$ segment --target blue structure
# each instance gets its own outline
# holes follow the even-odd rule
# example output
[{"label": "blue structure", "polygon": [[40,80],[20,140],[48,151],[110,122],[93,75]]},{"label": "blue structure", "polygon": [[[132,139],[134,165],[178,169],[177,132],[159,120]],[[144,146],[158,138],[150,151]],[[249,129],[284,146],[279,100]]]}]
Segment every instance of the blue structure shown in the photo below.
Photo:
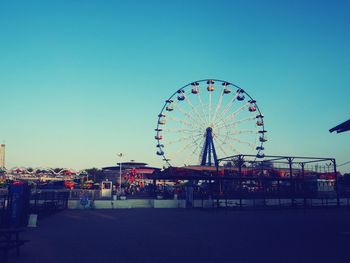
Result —
[{"label": "blue structure", "polygon": [[[218,165],[218,161],[216,152],[213,139],[212,128],[210,127],[209,126],[206,130],[206,137],[203,148],[201,159],[201,165],[205,165],[212,166],[213,164],[216,166]],[[213,158],[213,163],[212,161]]]},{"label": "blue structure", "polygon": [[349,131],[350,129],[350,119],[336,126],[329,130],[332,134],[333,131],[337,131],[335,132],[340,133],[347,131]]}]

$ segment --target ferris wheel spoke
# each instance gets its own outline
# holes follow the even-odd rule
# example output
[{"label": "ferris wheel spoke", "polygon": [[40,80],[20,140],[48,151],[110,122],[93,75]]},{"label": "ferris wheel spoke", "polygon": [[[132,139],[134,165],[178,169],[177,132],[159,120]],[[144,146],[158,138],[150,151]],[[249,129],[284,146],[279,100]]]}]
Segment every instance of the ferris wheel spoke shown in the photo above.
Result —
[{"label": "ferris wheel spoke", "polygon": [[205,110],[205,109],[200,93],[197,94],[199,102],[201,106],[203,114],[203,116],[206,122],[205,121],[205,126],[208,126],[209,122],[206,115]]},{"label": "ferris wheel spoke", "polygon": [[194,125],[186,121],[179,119],[175,117],[171,116],[170,118],[169,116],[169,119],[175,122],[181,123],[182,124],[188,127],[197,128],[193,126]]},{"label": "ferris wheel spoke", "polygon": [[225,143],[229,141],[229,139],[231,136],[229,131],[226,131],[222,132],[216,132],[215,135],[216,136],[222,139]]},{"label": "ferris wheel spoke", "polygon": [[217,103],[213,117],[213,123],[215,123],[217,114],[222,105],[222,101],[224,92],[223,89],[219,97],[218,103]]},{"label": "ferris wheel spoke", "polygon": [[198,111],[199,110],[195,107],[194,106],[192,102],[189,97],[190,96],[186,96],[185,94],[185,98],[186,98],[185,100],[194,112],[197,115],[200,120],[203,126],[204,124],[205,126],[206,121]]},{"label": "ferris wheel spoke", "polygon": [[200,148],[201,147],[203,146],[204,141],[204,137],[202,137],[196,142],[196,146],[193,152],[191,153],[195,154]]},{"label": "ferris wheel spoke", "polygon": [[203,135],[196,138],[198,139],[194,140],[194,142],[197,146],[198,145],[198,141],[203,141],[204,139],[204,135],[202,134]]},{"label": "ferris wheel spoke", "polygon": [[[181,159],[183,160],[179,163],[182,163],[182,161],[189,161],[188,155],[184,154],[183,153],[187,150],[191,148],[194,148],[191,151],[192,154],[196,154],[198,147],[199,149],[200,144],[198,144],[198,141],[203,140],[202,137],[200,137],[195,140],[194,141],[187,144],[183,147],[175,152],[173,156],[174,157],[177,159]],[[195,145],[194,147],[192,146]]]},{"label": "ferris wheel spoke", "polygon": [[254,143],[257,147],[258,145],[258,141],[259,141],[258,137],[259,139],[258,133],[256,137],[255,136],[255,141]]},{"label": "ferris wheel spoke", "polygon": [[249,142],[243,141],[239,139],[235,138],[231,138],[232,140],[241,144],[247,145],[253,149],[255,149],[255,145]]},{"label": "ferris wheel spoke", "polygon": [[205,139],[205,137],[203,136],[199,138],[196,142],[196,146],[192,152],[193,155],[200,153],[198,156],[198,164],[200,164],[202,155],[203,146]]},{"label": "ferris wheel spoke", "polygon": [[256,118],[254,115],[253,117],[249,117],[244,119],[236,120],[230,123],[224,123],[223,125],[215,127],[218,129],[220,129],[226,127],[226,128],[238,125],[239,124],[252,120],[255,120]]},{"label": "ferris wheel spoke", "polygon": [[227,134],[233,135],[248,134],[256,134],[259,132],[256,130],[235,130],[237,131],[230,132]]},{"label": "ferris wheel spoke", "polygon": [[202,137],[198,137],[198,138],[194,140],[195,141],[189,143],[183,147],[184,148],[177,152],[179,153],[185,150],[186,149],[191,148],[189,147],[195,145],[195,147],[198,147],[199,146],[198,141],[202,140]]},{"label": "ferris wheel spoke", "polygon": [[259,133],[260,129],[259,126],[256,126],[256,132],[255,141],[255,145],[257,145],[259,140],[260,134]]},{"label": "ferris wheel spoke", "polygon": [[192,136],[183,137],[179,138],[179,139],[167,142],[168,145],[172,145],[176,143],[181,143],[179,142],[187,141],[194,138],[194,137],[198,137],[203,135],[190,135]]},{"label": "ferris wheel spoke", "polygon": [[228,145],[226,146],[236,154],[239,154],[239,152],[236,148],[231,145],[233,144],[226,143],[228,142],[220,137],[222,136],[216,136],[216,139],[220,141],[222,144],[223,145]]},{"label": "ferris wheel spoke", "polygon": [[191,133],[200,133],[200,130],[199,132],[198,128],[193,129],[177,128],[170,128],[163,130],[166,132],[176,132]]},{"label": "ferris wheel spoke", "polygon": [[194,132],[188,132],[180,131],[176,133],[179,134],[183,134],[185,136],[195,136],[195,137],[199,136],[203,136],[203,133],[198,131]]},{"label": "ferris wheel spoke", "polygon": [[[217,146],[218,144],[219,149],[222,151],[225,156],[229,156],[228,155],[222,146],[222,144],[220,143],[216,143]],[[214,138],[214,143],[216,141],[217,142],[216,138]]]},{"label": "ferris wheel spoke", "polygon": [[174,153],[174,157],[175,155],[176,157],[181,154],[181,156],[183,156],[182,153],[186,150],[190,148],[192,146],[193,148],[193,146],[192,142],[187,144],[179,150]]},{"label": "ferris wheel spoke", "polygon": [[202,153],[200,153],[204,143],[205,138],[204,137],[203,135],[202,137],[201,137],[197,140],[195,144],[196,144],[196,145],[192,152],[193,155],[199,153],[201,154],[198,155],[199,159],[198,163],[200,163],[200,158],[201,160]]},{"label": "ferris wheel spoke", "polygon": [[201,127],[201,123],[197,121],[199,120],[195,118],[188,112],[181,107],[180,104],[179,105],[177,102],[176,107],[179,111],[180,112],[194,123],[199,124],[196,126]]},{"label": "ferris wheel spoke", "polygon": [[236,99],[238,95],[237,93],[228,103],[225,107],[221,114],[221,116],[224,116],[226,112],[230,109]]},{"label": "ferris wheel spoke", "polygon": [[219,131],[216,131],[214,135],[214,137],[217,136],[222,138],[223,136],[225,139],[225,140],[230,136],[229,133],[229,131],[221,131],[223,132]]},{"label": "ferris wheel spoke", "polygon": [[242,106],[232,113],[225,117],[224,115],[221,115],[222,119],[220,120],[225,123],[226,121],[234,119],[237,115],[243,111],[244,109],[249,107],[249,103],[247,103],[243,105]]}]

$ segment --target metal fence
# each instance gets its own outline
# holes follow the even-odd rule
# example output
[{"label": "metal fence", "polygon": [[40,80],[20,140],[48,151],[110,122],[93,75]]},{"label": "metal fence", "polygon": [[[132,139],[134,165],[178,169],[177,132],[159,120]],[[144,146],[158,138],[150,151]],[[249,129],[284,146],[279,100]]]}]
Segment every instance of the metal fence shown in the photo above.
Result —
[{"label": "metal fence", "polygon": [[68,206],[69,192],[68,190],[32,190],[31,194],[30,203],[30,209],[31,213],[35,213],[40,215],[44,215],[61,210],[66,209]]},{"label": "metal fence", "polygon": [[34,190],[36,189],[29,190],[24,187],[24,191],[21,192],[11,191],[9,186],[9,189],[4,188],[0,189],[0,227],[12,226],[17,225],[25,226],[27,222],[30,213],[37,214],[39,217],[51,214],[58,211],[68,208],[69,190]]},{"label": "metal fence", "polygon": [[[85,190],[79,189],[74,189],[69,191],[69,199],[76,200],[80,200],[83,196],[87,196],[89,200],[104,200],[113,199],[113,194],[109,197],[103,197],[101,193],[101,190],[93,190],[83,189]],[[130,194],[126,195],[128,199],[150,199],[154,198],[154,193],[146,192],[137,192],[139,193]],[[173,199],[173,195],[168,197],[170,198],[168,199]],[[119,195],[117,195],[118,197],[119,199]]]}]

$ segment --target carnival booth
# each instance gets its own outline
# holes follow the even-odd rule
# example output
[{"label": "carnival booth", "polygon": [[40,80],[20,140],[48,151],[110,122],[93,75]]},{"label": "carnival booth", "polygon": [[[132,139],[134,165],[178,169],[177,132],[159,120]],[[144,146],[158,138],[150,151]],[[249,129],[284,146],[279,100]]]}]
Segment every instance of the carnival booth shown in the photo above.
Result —
[{"label": "carnival booth", "polygon": [[101,197],[107,198],[111,198],[112,194],[112,181],[102,181],[101,188]]}]

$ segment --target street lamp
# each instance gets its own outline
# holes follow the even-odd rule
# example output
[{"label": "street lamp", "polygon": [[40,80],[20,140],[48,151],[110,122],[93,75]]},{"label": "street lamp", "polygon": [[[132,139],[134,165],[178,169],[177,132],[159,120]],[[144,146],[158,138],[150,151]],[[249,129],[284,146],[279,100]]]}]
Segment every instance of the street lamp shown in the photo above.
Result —
[{"label": "street lamp", "polygon": [[120,153],[118,155],[120,158],[120,163],[119,167],[120,165],[119,169],[120,167],[119,172],[119,189],[121,195],[121,184],[122,180],[121,182],[122,178],[121,180],[122,166],[122,159],[123,155],[124,154]]}]

